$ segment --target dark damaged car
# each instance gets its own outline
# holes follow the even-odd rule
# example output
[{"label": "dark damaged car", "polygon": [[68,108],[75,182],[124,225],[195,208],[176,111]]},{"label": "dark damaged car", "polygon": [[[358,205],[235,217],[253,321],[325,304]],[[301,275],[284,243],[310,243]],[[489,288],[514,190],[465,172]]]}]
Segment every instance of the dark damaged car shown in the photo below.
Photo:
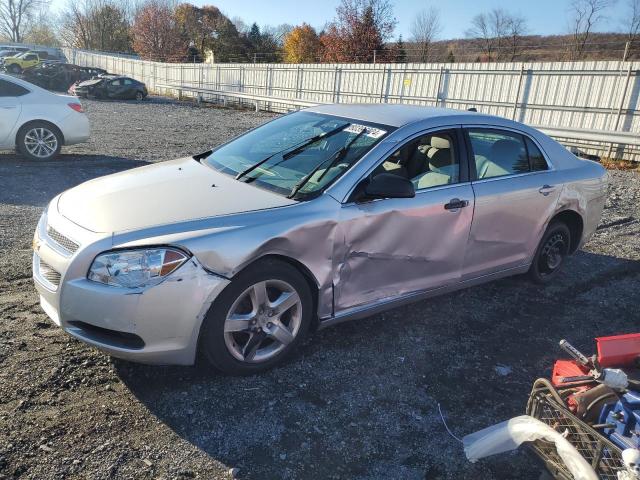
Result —
[{"label": "dark damaged car", "polygon": [[88,80],[99,75],[108,73],[105,70],[91,67],[81,67],[77,65],[65,63],[46,62],[35,67],[25,70],[23,75],[26,80],[45,89],[62,92],[67,91],[72,84]]},{"label": "dark damaged car", "polygon": [[91,97],[101,99],[134,99],[140,101],[144,100],[147,96],[148,92],[145,84],[129,77],[117,76],[106,76],[102,76],[75,84],[70,88],[69,92],[77,96],[86,98]]}]

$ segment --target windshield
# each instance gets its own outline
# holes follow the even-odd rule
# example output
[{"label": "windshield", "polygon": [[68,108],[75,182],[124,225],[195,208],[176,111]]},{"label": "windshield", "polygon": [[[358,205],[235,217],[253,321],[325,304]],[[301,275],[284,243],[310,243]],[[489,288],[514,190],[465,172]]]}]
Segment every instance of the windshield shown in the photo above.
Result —
[{"label": "windshield", "polygon": [[279,118],[245,134],[212,152],[202,162],[221,172],[235,176],[239,180],[289,196],[306,198],[317,195],[343,174],[394,128],[360,121],[308,112],[297,112]]}]

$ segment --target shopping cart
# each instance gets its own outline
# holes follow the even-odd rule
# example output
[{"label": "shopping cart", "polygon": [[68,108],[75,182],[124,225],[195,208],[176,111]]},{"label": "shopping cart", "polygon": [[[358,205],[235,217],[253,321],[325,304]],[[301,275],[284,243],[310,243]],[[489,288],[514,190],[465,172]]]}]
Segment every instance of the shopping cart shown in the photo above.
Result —
[{"label": "shopping cart", "polygon": [[[609,480],[618,480],[617,472],[625,469],[621,456],[622,452],[618,447],[598,432],[598,425],[590,426],[579,419],[566,408],[562,390],[557,390],[547,379],[540,379],[535,382],[527,404],[527,414],[550,426],[565,437],[591,465],[599,478]],[[572,476],[557,453],[555,444],[541,440],[530,443],[534,451],[543,461],[548,471],[554,478],[562,480],[573,480]]]}]

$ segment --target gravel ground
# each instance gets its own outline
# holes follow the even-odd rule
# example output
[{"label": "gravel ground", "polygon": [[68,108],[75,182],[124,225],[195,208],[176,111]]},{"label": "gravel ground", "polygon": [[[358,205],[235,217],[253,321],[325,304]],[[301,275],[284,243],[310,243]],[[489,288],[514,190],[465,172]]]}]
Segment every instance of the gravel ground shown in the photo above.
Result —
[{"label": "gravel ground", "polygon": [[523,413],[533,379],[549,375],[559,339],[566,337],[589,353],[593,351],[592,337],[638,330],[637,288],[640,277],[640,174],[633,172],[612,171],[610,194],[600,229],[584,250],[572,257],[555,283],[542,289],[521,278],[512,278],[433,299],[316,333],[287,365],[260,376],[236,379],[213,373],[203,366],[188,368],[142,366],[114,360],[66,336],[43,315],[30,279],[31,237],[45,202],[57,193],[87,179],[144,164],[194,154],[269,119],[271,115],[191,106],[156,99],[143,103],[84,101],[93,126],[92,142],[70,148],[55,162],[28,163],[11,154],[0,154],[0,478],[68,479],[176,479],[369,478],[436,479],[537,479],[541,468],[527,452],[501,455],[472,465],[466,461],[460,444],[446,433],[438,412],[439,402],[453,432],[459,436]]}]

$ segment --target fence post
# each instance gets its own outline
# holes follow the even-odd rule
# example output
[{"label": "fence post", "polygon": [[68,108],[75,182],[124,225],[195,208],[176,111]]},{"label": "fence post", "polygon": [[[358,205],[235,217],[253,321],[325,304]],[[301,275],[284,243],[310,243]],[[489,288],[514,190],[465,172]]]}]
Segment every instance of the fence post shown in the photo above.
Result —
[{"label": "fence post", "polygon": [[521,66],[518,83],[516,94],[514,102],[512,116],[512,120],[515,120],[516,118],[517,111],[519,104],[520,95],[522,83],[523,78],[525,69],[524,68],[524,62]]},{"label": "fence post", "polygon": [[440,92],[442,81],[443,75],[443,71],[444,71],[443,67],[439,67],[439,74],[438,78],[437,87],[435,98],[435,106],[438,107],[440,103]]},{"label": "fence post", "polygon": [[623,62],[627,59],[631,42],[630,41],[626,41],[628,42],[625,42],[625,47],[622,60]]},{"label": "fence post", "polygon": [[384,99],[384,103],[388,103],[388,101],[390,89],[392,77],[392,71],[391,67],[386,67],[387,73],[387,77],[385,89]]},{"label": "fence post", "polygon": [[[183,79],[184,76],[183,71],[183,67],[184,66],[180,65],[180,79],[179,83],[180,87],[182,87],[184,86]],[[178,98],[181,102],[182,98],[182,88],[180,88],[178,91]]]},{"label": "fence post", "polygon": [[153,86],[155,93],[159,93],[156,86],[158,82],[157,81],[157,69],[156,62],[153,62],[152,77],[153,75]]},{"label": "fence post", "polygon": [[376,64],[377,52],[378,51],[374,49],[373,52],[373,64]]},{"label": "fence post", "polygon": [[[614,126],[613,131],[617,131],[622,116],[622,112],[624,108],[624,103],[626,99],[628,89],[632,70],[632,62],[630,62],[628,68],[624,88],[622,92]],[[609,144],[607,156],[610,158],[613,147],[613,144]]]},{"label": "fence post", "polygon": [[295,89],[294,98],[299,99],[300,99],[301,81],[301,74],[302,70],[300,66],[297,66],[296,71],[296,84]]},{"label": "fence post", "polygon": [[[272,85],[273,67],[269,66],[267,66],[266,75],[266,82],[265,93],[268,97],[272,95]],[[268,101],[266,108],[267,111],[271,111],[272,107],[272,103]]]},{"label": "fence post", "polygon": [[339,103],[340,101],[341,77],[342,69],[336,65],[334,75],[334,91],[333,102],[335,103]]}]

